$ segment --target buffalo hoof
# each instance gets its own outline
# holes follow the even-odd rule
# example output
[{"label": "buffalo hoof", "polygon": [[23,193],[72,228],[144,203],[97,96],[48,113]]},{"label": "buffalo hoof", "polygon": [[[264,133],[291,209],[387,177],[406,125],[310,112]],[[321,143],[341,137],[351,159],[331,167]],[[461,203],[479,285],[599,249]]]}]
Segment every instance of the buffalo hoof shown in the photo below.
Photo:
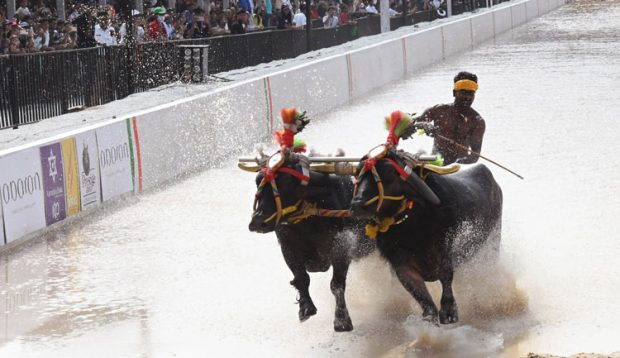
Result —
[{"label": "buffalo hoof", "polygon": [[433,324],[437,326],[439,326],[439,316],[436,310],[432,310],[434,311],[428,311],[423,313],[422,317],[423,321],[425,321]]},{"label": "buffalo hoof", "polygon": [[353,325],[351,320],[349,316],[347,315],[346,317],[340,318],[335,318],[334,323],[334,330],[337,332],[345,332],[352,331],[353,329]]},{"label": "buffalo hoof", "polygon": [[447,307],[442,307],[442,308],[439,313],[439,319],[441,324],[447,324],[456,323],[459,321],[458,314],[458,310],[456,304],[454,304]]},{"label": "buffalo hoof", "polygon": [[304,322],[305,321],[309,318],[317,313],[317,309],[312,302],[313,301],[311,301],[304,303],[300,302],[299,317],[300,322]]}]

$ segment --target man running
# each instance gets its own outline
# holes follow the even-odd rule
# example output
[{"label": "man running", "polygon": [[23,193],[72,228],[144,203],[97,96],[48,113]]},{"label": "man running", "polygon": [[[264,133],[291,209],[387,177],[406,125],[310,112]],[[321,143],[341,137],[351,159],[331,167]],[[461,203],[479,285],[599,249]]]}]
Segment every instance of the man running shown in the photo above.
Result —
[{"label": "man running", "polygon": [[[456,162],[466,164],[475,163],[479,158],[471,152],[480,152],[482,145],[485,128],[485,121],[471,106],[475,97],[475,93],[478,88],[477,75],[467,72],[460,72],[455,76],[453,89],[454,103],[437,105],[424,111],[420,116],[416,117],[410,127],[405,130],[401,137],[406,139],[416,132],[418,128],[424,128],[428,134],[434,137],[433,153],[439,153],[443,155],[445,165]],[[454,143],[459,144],[470,149],[468,150]]]}]

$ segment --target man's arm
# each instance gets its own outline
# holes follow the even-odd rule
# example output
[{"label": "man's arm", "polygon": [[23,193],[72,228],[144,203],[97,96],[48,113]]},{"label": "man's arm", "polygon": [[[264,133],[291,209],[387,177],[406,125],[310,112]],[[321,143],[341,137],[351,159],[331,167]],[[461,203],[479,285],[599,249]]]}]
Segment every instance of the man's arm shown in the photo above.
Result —
[{"label": "man's arm", "polygon": [[[480,154],[486,126],[484,120],[480,117],[478,117],[479,121],[477,126],[473,131],[469,141],[470,147],[471,152],[476,152]],[[477,162],[479,158],[478,155],[472,154],[470,154],[457,160],[458,163],[467,164],[471,164]]]},{"label": "man's arm", "polygon": [[435,106],[426,110],[420,115],[412,118],[413,120],[411,124],[406,128],[400,136],[403,139],[408,139],[420,128],[419,123],[427,123],[432,122],[434,116],[433,114]]}]

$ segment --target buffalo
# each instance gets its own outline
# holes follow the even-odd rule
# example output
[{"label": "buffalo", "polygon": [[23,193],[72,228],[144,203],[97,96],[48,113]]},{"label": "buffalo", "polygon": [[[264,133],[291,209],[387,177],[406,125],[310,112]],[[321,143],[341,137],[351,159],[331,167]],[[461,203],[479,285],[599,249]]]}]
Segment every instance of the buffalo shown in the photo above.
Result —
[{"label": "buffalo", "polygon": [[284,259],[294,277],[290,283],[298,290],[299,320],[303,322],[318,312],[309,294],[310,277],[308,272],[324,272],[333,266],[333,274],[330,286],[336,301],[334,325],[335,331],[351,331],[353,326],[345,301],[345,288],[347,273],[352,260],[365,256],[374,250],[375,244],[364,235],[364,226],[362,222],[349,216],[349,205],[353,196],[353,186],[350,176],[341,176],[311,171],[289,156],[276,153],[256,176],[257,191],[254,210],[249,227],[250,231],[261,233],[275,232],[279,242]]},{"label": "buffalo", "polygon": [[[369,234],[376,237],[377,246],[383,257],[389,262],[400,282],[422,307],[424,320],[442,324],[458,322],[458,309],[452,290],[452,281],[455,268],[460,264],[472,258],[483,246],[489,245],[494,253],[499,250],[502,207],[502,191],[489,169],[481,163],[451,174],[439,175],[428,170],[427,165],[415,160],[414,156],[386,145],[377,147],[364,157],[357,169],[357,188],[351,203],[352,215],[359,218],[374,218],[375,224],[368,227]],[[442,284],[441,307],[439,312],[424,283],[439,280]]]}]

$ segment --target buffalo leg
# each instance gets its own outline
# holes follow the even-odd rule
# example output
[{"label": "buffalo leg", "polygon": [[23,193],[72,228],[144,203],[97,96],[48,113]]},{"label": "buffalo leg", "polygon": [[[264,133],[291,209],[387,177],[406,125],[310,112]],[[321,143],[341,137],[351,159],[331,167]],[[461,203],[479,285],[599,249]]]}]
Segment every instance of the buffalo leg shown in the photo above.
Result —
[{"label": "buffalo leg", "polygon": [[300,322],[303,322],[309,318],[317,313],[317,309],[314,304],[309,294],[309,290],[310,278],[304,268],[297,270],[293,270],[294,278],[290,283],[298,290],[299,294],[298,305],[299,303],[299,318]]},{"label": "buffalo leg", "polygon": [[430,294],[428,291],[424,280],[418,271],[406,264],[403,264],[395,268],[396,274],[401,283],[404,287],[416,300],[420,305],[423,311],[423,319],[436,324],[438,320],[438,312]]},{"label": "buffalo leg", "polygon": [[349,262],[333,262],[333,275],[330,286],[332,292],[335,297],[336,303],[334,326],[334,330],[338,332],[349,331],[353,330],[352,322],[348,310],[346,306],[345,295],[346,278],[349,266]]},{"label": "buffalo leg", "polygon": [[310,278],[303,263],[304,262],[303,255],[298,254],[291,249],[285,242],[281,242],[281,248],[286,264],[294,275],[294,279],[289,283],[292,285],[298,290],[299,296],[298,302],[299,306],[299,318],[300,322],[304,322],[313,315],[317,314],[317,310],[310,296],[309,292]]},{"label": "buffalo leg", "polygon": [[456,302],[453,295],[452,289],[453,273],[451,269],[448,273],[443,274],[440,280],[442,286],[441,309],[439,315],[440,323],[445,324],[454,323],[458,322],[458,310]]}]

